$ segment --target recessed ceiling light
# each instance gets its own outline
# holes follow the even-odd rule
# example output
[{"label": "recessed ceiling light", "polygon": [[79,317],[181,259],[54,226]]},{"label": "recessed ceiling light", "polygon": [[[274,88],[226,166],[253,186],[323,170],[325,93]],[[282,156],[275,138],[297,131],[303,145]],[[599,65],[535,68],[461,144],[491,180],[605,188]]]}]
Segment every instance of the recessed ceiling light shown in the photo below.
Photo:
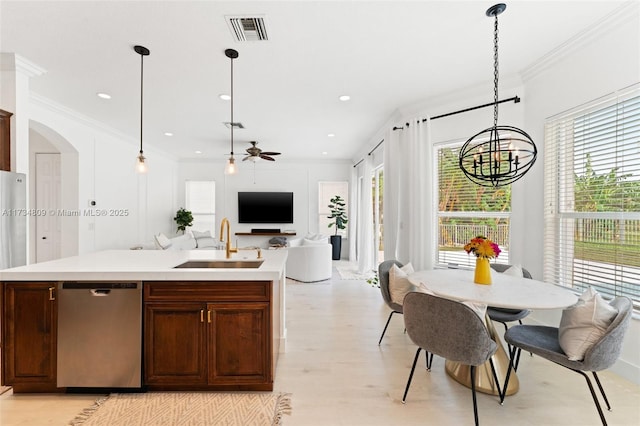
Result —
[{"label": "recessed ceiling light", "polygon": [[103,99],[111,99],[111,95],[110,95],[106,93],[99,92],[98,94],[97,92],[97,96]]},{"label": "recessed ceiling light", "polygon": [[331,138],[335,137],[335,134],[331,133],[330,132],[327,136]]},{"label": "recessed ceiling light", "polygon": [[349,101],[351,99],[349,95],[341,95],[339,98],[339,100],[344,102],[345,101]]},{"label": "recessed ceiling light", "polygon": [[197,150],[196,149],[195,154],[202,154],[202,151]]},{"label": "recessed ceiling light", "polygon": [[324,152],[323,150],[322,155],[326,155],[329,153],[325,151]]},{"label": "recessed ceiling light", "polygon": [[169,132],[165,132],[164,135],[169,137],[173,136],[173,133]]},{"label": "recessed ceiling light", "polygon": [[231,96],[227,94],[220,94],[219,97],[220,99],[225,100],[230,100],[231,98]]}]

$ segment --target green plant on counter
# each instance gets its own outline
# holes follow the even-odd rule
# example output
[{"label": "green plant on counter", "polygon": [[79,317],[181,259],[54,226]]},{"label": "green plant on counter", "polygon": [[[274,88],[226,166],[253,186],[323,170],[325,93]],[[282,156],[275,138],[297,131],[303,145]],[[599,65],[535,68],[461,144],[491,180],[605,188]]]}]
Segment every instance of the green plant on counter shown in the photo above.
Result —
[{"label": "green plant on counter", "polygon": [[182,231],[183,235],[187,227],[192,226],[193,222],[193,217],[192,212],[185,209],[182,207],[177,210],[174,220],[176,222],[178,231]]}]

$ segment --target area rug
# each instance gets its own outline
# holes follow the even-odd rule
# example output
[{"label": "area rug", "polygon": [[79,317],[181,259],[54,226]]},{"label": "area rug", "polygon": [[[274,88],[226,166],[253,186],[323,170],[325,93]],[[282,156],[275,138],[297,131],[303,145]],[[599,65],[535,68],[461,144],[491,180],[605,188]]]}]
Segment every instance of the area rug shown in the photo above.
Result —
[{"label": "area rug", "polygon": [[344,265],[335,266],[340,275],[341,279],[346,280],[366,280],[374,275],[373,271],[369,273],[364,274],[357,272],[357,265],[348,264]]},{"label": "area rug", "polygon": [[160,425],[211,426],[273,426],[282,425],[282,415],[291,413],[291,393],[259,393],[209,392],[150,392],[148,393],[115,393],[97,400],[94,405],[86,409],[68,424],[75,426],[119,426],[142,425],[155,426]]}]

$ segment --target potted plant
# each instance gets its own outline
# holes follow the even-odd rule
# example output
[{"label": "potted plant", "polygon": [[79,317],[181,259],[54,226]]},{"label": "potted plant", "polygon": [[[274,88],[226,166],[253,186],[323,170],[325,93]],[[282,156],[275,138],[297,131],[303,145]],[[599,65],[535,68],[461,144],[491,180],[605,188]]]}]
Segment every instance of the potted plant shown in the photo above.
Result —
[{"label": "potted plant", "polygon": [[330,228],[335,226],[335,234],[329,237],[333,248],[332,255],[332,260],[339,260],[341,253],[341,242],[342,236],[337,234],[339,230],[344,230],[348,221],[347,217],[345,200],[339,195],[335,195],[330,201],[329,207],[331,215],[326,217],[333,220],[328,226]]},{"label": "potted plant", "polygon": [[192,226],[193,222],[193,216],[191,212],[182,207],[177,210],[176,215],[174,219],[177,225],[177,230],[182,231],[183,235],[187,227]]}]

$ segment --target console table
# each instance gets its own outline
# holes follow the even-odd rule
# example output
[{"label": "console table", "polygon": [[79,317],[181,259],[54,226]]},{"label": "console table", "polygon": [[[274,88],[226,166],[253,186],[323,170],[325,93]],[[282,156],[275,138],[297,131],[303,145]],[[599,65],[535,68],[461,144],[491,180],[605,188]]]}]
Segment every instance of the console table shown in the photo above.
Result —
[{"label": "console table", "polygon": [[295,236],[296,234],[295,232],[291,233],[262,233],[241,232],[236,232],[235,235],[240,236]]}]

